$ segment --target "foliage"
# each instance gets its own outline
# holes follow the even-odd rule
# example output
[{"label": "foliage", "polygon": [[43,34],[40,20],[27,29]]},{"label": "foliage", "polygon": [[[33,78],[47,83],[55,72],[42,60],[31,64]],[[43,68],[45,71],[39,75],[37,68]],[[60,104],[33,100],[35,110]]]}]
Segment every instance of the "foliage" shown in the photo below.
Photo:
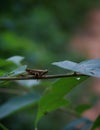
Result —
[{"label": "foliage", "polygon": [[89,60],[79,63],[80,64],[71,61],[67,61],[57,62],[53,63],[53,64],[62,68],[67,69],[80,73],[91,76],[98,77],[99,78],[100,77],[100,73],[98,72],[100,72],[100,68],[99,63],[100,65],[100,59],[96,59],[94,60]]},{"label": "foliage", "polygon": [[30,93],[32,94],[27,94],[23,96],[19,96],[9,100],[9,101],[2,105],[1,104],[0,111],[0,119],[1,119],[9,115],[10,114],[15,112],[16,111],[20,110],[21,108],[25,108],[26,106],[34,104],[35,102],[39,100],[40,96],[38,94],[34,94]]},{"label": "foliage", "polygon": [[[69,108],[73,106],[71,102],[67,97],[66,99],[66,95],[68,95],[72,90],[74,88],[79,84],[83,82],[83,81],[87,79],[87,77],[86,75],[91,76],[100,77],[99,68],[100,70],[99,65],[100,59],[92,59],[94,60],[89,60],[82,62],[78,64],[70,61],[66,61],[53,63],[53,64],[61,67],[62,68],[69,69],[75,72],[80,72],[81,74],[85,74],[84,76],[76,77],[72,77],[62,78],[51,84],[51,87],[46,87],[44,95],[43,93],[41,98],[39,95],[39,93],[35,92],[25,94],[21,96],[13,97],[4,103],[0,106],[0,119],[1,119],[8,116],[9,115],[18,111],[19,110],[21,111],[23,107],[24,109],[28,106],[32,106],[37,103],[38,104],[38,108],[35,124],[36,128],[39,121],[44,115],[49,113],[50,112],[62,107],[69,107]],[[19,56],[9,58],[10,62],[12,62],[14,66],[16,64],[18,69],[13,70],[13,66],[11,72],[9,72],[9,76],[13,77],[15,76],[17,77],[21,75],[26,72],[25,71],[27,66],[26,65],[22,65],[21,62],[23,58],[22,58]],[[80,109],[86,110],[82,107],[78,107],[75,111],[74,108],[73,110],[80,114]],[[5,74],[7,78],[7,74],[6,73],[2,73],[4,74],[0,76],[3,77],[4,77]],[[5,62],[3,62],[3,65],[7,63],[5,59]],[[94,72],[92,76],[91,74],[92,70]],[[83,103],[84,108],[86,108],[87,107]],[[15,62],[15,59],[18,58],[17,62]],[[72,123],[71,127],[73,125]],[[87,125],[86,127],[88,128]],[[18,62],[19,60],[19,64]],[[73,76],[75,76],[74,74]],[[8,62],[8,59],[7,60]],[[20,85],[20,82],[19,83]]]},{"label": "foliage", "polygon": [[46,95],[42,97],[39,103],[39,108],[37,116],[37,120],[35,121],[38,121],[47,111],[47,113],[58,108],[62,106],[69,106],[70,102],[68,101],[66,100],[68,99],[64,99],[65,95],[67,95],[71,90],[72,89],[78,84],[86,79],[87,78],[82,77],[79,82],[77,79],[73,78],[61,79],[55,82],[49,90]]}]

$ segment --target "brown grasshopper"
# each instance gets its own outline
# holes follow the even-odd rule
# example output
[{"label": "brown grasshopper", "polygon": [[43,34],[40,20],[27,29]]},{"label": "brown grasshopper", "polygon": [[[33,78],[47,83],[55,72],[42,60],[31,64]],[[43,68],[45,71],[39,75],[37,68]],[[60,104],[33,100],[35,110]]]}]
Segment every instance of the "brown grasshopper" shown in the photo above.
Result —
[{"label": "brown grasshopper", "polygon": [[36,77],[41,77],[47,73],[48,71],[49,70],[44,70],[32,69],[27,68],[26,71],[29,75],[34,75]]}]

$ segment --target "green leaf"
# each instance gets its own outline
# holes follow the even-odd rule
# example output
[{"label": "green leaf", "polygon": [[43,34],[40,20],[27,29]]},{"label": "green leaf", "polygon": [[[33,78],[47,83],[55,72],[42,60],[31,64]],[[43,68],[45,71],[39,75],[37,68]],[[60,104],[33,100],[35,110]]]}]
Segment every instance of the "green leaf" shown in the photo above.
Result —
[{"label": "green leaf", "polygon": [[16,97],[7,101],[7,102],[0,106],[0,119],[1,119],[19,110],[27,106],[31,105],[35,103],[40,99],[40,95],[36,94],[26,94],[28,95],[20,96]]},{"label": "green leaf", "polygon": [[4,59],[0,59],[0,69],[4,71],[5,69],[5,73],[7,70],[7,72],[11,70],[11,69],[16,67],[16,66],[12,61],[8,61]]},{"label": "green leaf", "polygon": [[85,76],[83,77],[81,77],[80,80],[76,80],[78,79],[74,77],[68,78],[62,78],[58,80],[54,83],[53,83],[51,88],[49,90],[48,94],[44,95],[39,102],[39,107],[36,120],[36,126],[38,122],[43,115],[47,112],[53,111],[54,110],[62,106],[67,106],[71,103],[63,97],[67,96],[65,95],[67,94],[77,85],[83,81],[88,77]]},{"label": "green leaf", "polygon": [[80,63],[76,63],[71,61],[67,61],[66,59],[66,61],[56,62],[52,63],[52,64],[60,67],[66,69],[70,70],[83,74],[96,77],[100,78],[100,58],[97,59],[87,60]]},{"label": "green leaf", "polygon": [[7,61],[4,59],[0,59],[0,67],[8,66],[9,65],[13,63],[11,61]]},{"label": "green leaf", "polygon": [[8,57],[7,61],[10,61],[17,65],[21,65],[21,63],[24,58],[25,57],[19,56],[13,56],[9,58]]},{"label": "green leaf", "polygon": [[[16,73],[19,71],[20,68],[20,72],[21,70],[24,70],[25,73],[26,66],[21,66],[21,62],[25,58],[20,56],[14,56],[7,59],[5,60],[5,59],[0,59],[0,76],[7,76],[10,75],[11,73],[15,73],[16,76]],[[18,66],[20,65],[20,67],[18,68]],[[17,70],[14,69],[18,68]],[[12,71],[12,72],[11,72]],[[11,73],[10,72],[11,72]],[[10,74],[9,74],[10,73]]]},{"label": "green leaf", "polygon": [[12,73],[11,71],[9,75],[12,76],[16,76],[22,74],[26,72],[27,65],[22,65],[24,66],[21,66],[15,70],[13,70]]},{"label": "green leaf", "polygon": [[[16,76],[20,76],[18,75],[22,74],[26,72],[27,65],[22,65],[24,66],[21,66],[16,69],[12,71],[7,73],[6,71],[5,73],[1,71],[2,72],[1,75],[2,73],[1,77],[4,76],[2,77],[13,76],[11,77]],[[0,80],[0,85],[1,87],[10,82],[8,81],[4,81]],[[33,80],[33,85],[36,84],[35,80],[34,82]],[[16,80],[16,82],[17,82],[17,81]],[[20,80],[20,82],[21,82],[21,81]]]}]

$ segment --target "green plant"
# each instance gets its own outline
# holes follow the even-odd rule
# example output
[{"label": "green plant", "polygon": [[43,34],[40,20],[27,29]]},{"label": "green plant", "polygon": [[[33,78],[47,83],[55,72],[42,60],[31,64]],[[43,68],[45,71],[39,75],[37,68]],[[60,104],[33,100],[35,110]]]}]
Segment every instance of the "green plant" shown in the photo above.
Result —
[{"label": "green plant", "polygon": [[[35,122],[35,126],[37,129],[37,125],[39,121],[44,115],[49,113],[59,108],[65,107],[69,109],[70,111],[72,110],[78,117],[80,114],[80,109],[84,108],[83,109],[82,111],[86,110],[86,106],[85,104],[76,110],[71,106],[73,106],[71,101],[67,98],[66,99],[66,95],[70,93],[76,86],[80,84],[86,80],[91,76],[100,78],[100,59],[87,60],[79,63],[77,63],[70,61],[65,61],[55,62],[52,64],[60,67],[64,69],[71,70],[72,72],[67,73],[66,71],[65,74],[62,74],[50,75],[44,74],[40,75],[33,72],[34,73],[27,73],[26,68],[27,70],[27,65],[24,65],[21,63],[24,58],[20,56],[15,56],[6,60],[2,60],[1,64],[0,62],[1,77],[0,78],[1,82],[0,84],[3,84],[9,81],[15,81],[20,84],[22,85],[23,84],[24,85],[26,81],[28,82],[26,86],[28,86],[32,80],[32,85],[41,84],[43,83],[37,81],[37,82],[33,79],[43,79],[60,78],[55,81],[51,82],[47,88],[43,90],[43,94],[38,94],[37,91],[29,92],[31,91],[26,92],[26,94],[21,94],[21,96],[13,97],[0,106],[0,119],[4,118],[5,117],[10,116],[10,114],[13,114],[19,110],[21,110],[26,107],[30,106],[34,106],[36,104],[38,105],[37,110],[37,112]],[[8,72],[5,70],[3,73],[2,68],[3,67],[8,68]],[[24,80],[23,82],[19,82],[19,80]],[[1,87],[0,89],[2,89],[2,85]],[[38,71],[39,70],[35,71],[38,72]],[[12,70],[11,68],[12,65]]]}]

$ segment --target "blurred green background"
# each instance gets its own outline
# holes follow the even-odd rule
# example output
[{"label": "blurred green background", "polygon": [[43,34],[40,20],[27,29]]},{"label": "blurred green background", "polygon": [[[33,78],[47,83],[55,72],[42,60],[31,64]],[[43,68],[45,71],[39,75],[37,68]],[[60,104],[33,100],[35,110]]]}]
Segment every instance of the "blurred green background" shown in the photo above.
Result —
[{"label": "blurred green background", "polygon": [[[4,0],[0,2],[0,58],[8,58],[12,56],[19,55],[25,57],[25,64],[32,68],[47,69],[49,70],[49,73],[59,73],[64,71],[54,67],[50,66],[52,62],[65,60],[65,59],[69,60],[73,59],[75,60],[78,58],[70,52],[69,47],[69,42],[73,34],[82,23],[85,15],[89,9],[96,5],[100,4],[100,0],[88,0],[17,0],[19,1],[11,0]],[[34,119],[35,119],[37,104],[35,107],[31,106],[22,110],[3,119],[0,121],[10,130],[34,130]],[[39,123],[39,130],[60,130],[71,115],[68,113],[61,112],[61,110],[57,110],[48,114],[43,117]],[[3,88],[15,89],[15,91],[21,90],[27,92],[35,91],[42,94],[44,90],[48,86],[51,81],[52,80],[44,82],[40,85],[29,88],[13,83],[3,86]],[[19,93],[13,93],[13,91],[9,92],[4,92],[0,91],[0,102],[1,104],[12,97],[16,96],[21,94]]]}]

